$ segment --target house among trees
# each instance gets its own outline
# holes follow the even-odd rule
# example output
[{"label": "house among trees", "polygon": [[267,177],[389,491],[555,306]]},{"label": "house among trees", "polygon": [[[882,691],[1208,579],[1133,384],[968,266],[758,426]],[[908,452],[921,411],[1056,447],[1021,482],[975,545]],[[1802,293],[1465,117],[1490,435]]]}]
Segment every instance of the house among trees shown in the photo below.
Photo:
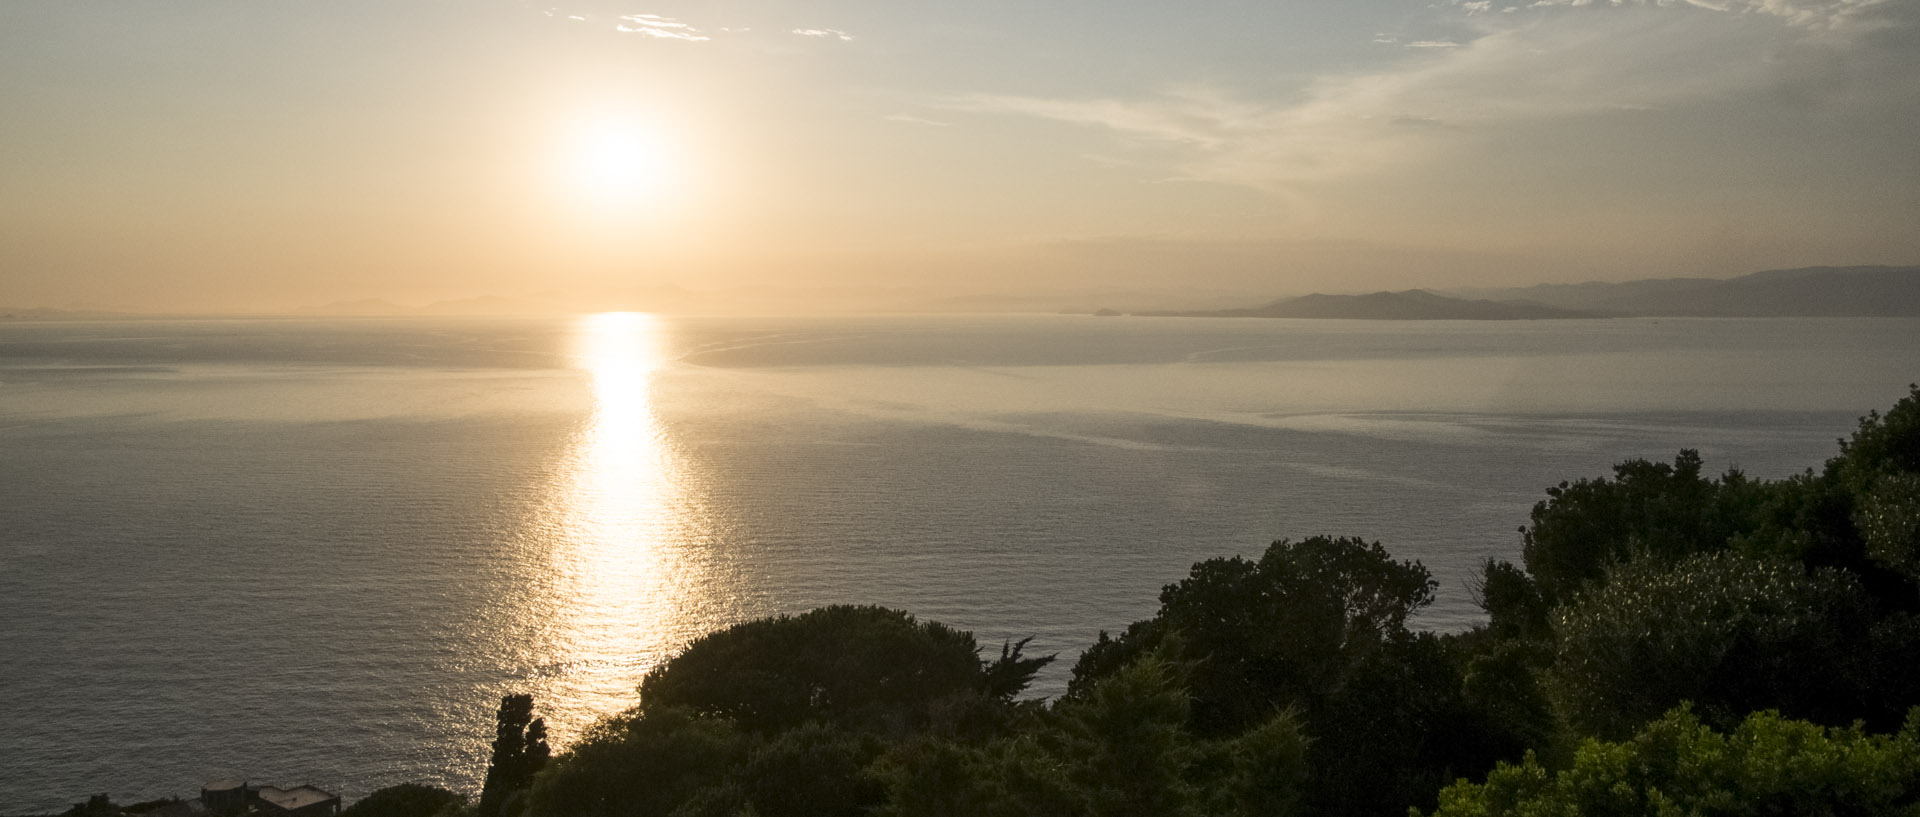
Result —
[{"label": "house among trees", "polygon": [[287,789],[270,786],[253,786],[243,780],[208,783],[202,788],[200,802],[204,814],[214,817],[233,817],[237,815],[258,815],[262,817],[336,817],[341,811],[341,797],[310,785],[303,785]]},{"label": "house among trees", "polygon": [[341,801],[339,796],[309,785],[286,789],[270,786],[253,786],[242,780],[207,783],[201,790],[200,797],[187,800],[172,798],[143,802],[124,807],[115,804],[104,794],[98,794],[62,813],[60,817],[206,817],[337,817],[341,812]]}]

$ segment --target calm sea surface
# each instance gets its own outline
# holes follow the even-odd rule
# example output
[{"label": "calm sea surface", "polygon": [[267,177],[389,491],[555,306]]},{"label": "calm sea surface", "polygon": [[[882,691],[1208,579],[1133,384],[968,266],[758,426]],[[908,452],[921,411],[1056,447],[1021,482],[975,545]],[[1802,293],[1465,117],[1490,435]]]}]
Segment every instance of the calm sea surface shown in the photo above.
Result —
[{"label": "calm sea surface", "polygon": [[1431,567],[1442,587],[1424,627],[1462,629],[1478,618],[1465,583],[1483,557],[1518,558],[1517,527],[1548,484],[1603,473],[1618,460],[1698,447],[1711,467],[1776,478],[1822,462],[1865,410],[1888,408],[1920,374],[1920,320],[1653,320],[1420,323],[1031,316],[690,319],[618,314],[559,320],[0,322],[0,696],[10,711],[0,738],[0,813],[58,809],[99,791],[123,801],[195,793],[204,780],[242,775],[263,783],[312,782],[349,798],[404,780],[477,790],[498,695],[531,691],[563,744],[597,717],[632,704],[639,675],[700,634],[745,618],[845,602],[885,604],[976,632],[984,645],[1035,635],[1032,648],[1062,655],[1036,692],[1060,692],[1073,657],[1096,636],[1151,613],[1159,589],[1208,556],[1259,553],[1273,538],[1360,534]]}]

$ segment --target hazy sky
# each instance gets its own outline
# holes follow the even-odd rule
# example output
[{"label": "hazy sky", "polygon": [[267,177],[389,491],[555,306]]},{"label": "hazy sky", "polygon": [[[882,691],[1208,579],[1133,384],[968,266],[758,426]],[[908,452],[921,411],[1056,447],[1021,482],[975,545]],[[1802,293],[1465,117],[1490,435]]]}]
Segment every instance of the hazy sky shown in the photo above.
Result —
[{"label": "hazy sky", "polygon": [[269,309],[375,296],[404,302],[552,290],[585,297],[669,284],[698,289],[887,285],[956,292],[1083,287],[1208,287],[1274,293],[1736,273],[1810,264],[1920,263],[1920,0],[1491,0],[1148,3],[1127,0],[580,2],[288,0],[129,2],[10,0],[0,4],[0,304]]}]

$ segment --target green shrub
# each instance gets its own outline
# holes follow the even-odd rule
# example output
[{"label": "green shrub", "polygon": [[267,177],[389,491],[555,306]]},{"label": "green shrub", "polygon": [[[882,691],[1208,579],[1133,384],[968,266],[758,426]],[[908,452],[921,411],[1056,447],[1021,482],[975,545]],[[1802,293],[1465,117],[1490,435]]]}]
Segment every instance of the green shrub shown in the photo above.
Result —
[{"label": "green shrub", "polygon": [[1896,735],[1869,735],[1859,727],[1829,728],[1767,712],[1751,714],[1729,733],[1716,732],[1683,707],[1650,724],[1629,741],[1614,743],[1590,739],[1579,748],[1570,767],[1556,773],[1543,768],[1531,755],[1518,764],[1501,763],[1482,784],[1461,781],[1443,791],[1434,817],[1552,817],[1627,817],[1631,815],[1713,815],[1720,817],[1788,815],[1912,815],[1920,812],[1920,708],[1908,717],[1907,726]]},{"label": "green shrub", "polygon": [[1618,739],[1685,700],[1709,723],[1728,728],[1750,711],[1778,708],[1796,716],[1845,723],[1857,716],[1859,677],[1847,664],[1856,652],[1849,642],[1868,625],[1856,583],[1837,570],[1806,571],[1798,565],[1724,553],[1695,555],[1672,564],[1643,559],[1610,569],[1606,582],[1559,609],[1551,688],[1565,718],[1582,733]]},{"label": "green shrub", "polygon": [[433,817],[449,807],[464,803],[465,798],[453,792],[436,787],[410,783],[403,783],[374,791],[341,812],[341,817]]}]

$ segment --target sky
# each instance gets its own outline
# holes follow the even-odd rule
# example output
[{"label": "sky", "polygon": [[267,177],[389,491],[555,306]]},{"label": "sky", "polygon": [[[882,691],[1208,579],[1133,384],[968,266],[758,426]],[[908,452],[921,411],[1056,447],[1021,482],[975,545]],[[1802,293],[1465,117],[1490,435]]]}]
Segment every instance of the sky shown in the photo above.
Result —
[{"label": "sky", "polygon": [[1115,289],[1286,294],[1731,274],[1817,264],[1920,264],[1920,0],[1279,0],[1180,4],[1109,0],[878,2],[874,0],[562,0],[556,5],[499,0],[8,1],[0,4],[0,305],[266,311],[371,297],[409,304],[473,297],[550,295],[622,308],[672,288],[705,292],[890,289],[947,295]]}]

